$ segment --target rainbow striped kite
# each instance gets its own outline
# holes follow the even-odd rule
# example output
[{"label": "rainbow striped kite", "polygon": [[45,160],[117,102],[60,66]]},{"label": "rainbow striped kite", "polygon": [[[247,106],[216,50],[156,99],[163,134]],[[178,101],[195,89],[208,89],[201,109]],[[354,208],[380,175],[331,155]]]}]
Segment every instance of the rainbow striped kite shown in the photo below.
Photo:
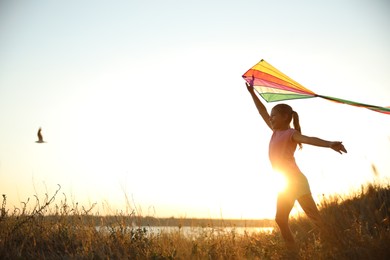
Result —
[{"label": "rainbow striped kite", "polygon": [[296,99],[319,97],[333,101],[358,107],[363,107],[378,112],[390,115],[390,107],[383,107],[365,104],[328,96],[319,95],[304,87],[281,72],[265,61],[263,59],[255,65],[242,76],[249,84],[253,85],[256,91],[268,102]]}]

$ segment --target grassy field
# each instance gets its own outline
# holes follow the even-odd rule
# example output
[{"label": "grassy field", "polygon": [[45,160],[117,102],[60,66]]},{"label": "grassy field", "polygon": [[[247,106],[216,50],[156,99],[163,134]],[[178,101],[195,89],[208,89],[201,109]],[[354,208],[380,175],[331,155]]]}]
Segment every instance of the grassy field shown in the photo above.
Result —
[{"label": "grassy field", "polygon": [[[132,214],[103,217],[92,214],[91,209],[79,208],[78,204],[70,206],[65,199],[58,204],[54,203],[59,190],[51,196],[47,196],[43,202],[36,197],[35,205],[32,210],[27,210],[28,201],[22,209],[15,208],[13,212],[6,210],[6,195],[3,196],[0,219],[0,259],[390,259],[390,185],[368,184],[359,191],[343,198],[336,196],[323,199],[320,205],[321,214],[329,227],[328,232],[320,234],[312,225],[309,220],[302,216],[290,219],[291,228],[295,235],[300,248],[298,253],[294,254],[285,250],[281,235],[276,227],[272,233],[251,233],[239,234],[233,230],[226,232],[214,232],[209,227],[195,237],[187,237],[181,231],[152,233],[141,227],[149,223],[148,218]],[[216,222],[211,219],[208,224],[204,219],[201,223],[191,222],[194,226],[198,225],[214,227]],[[229,225],[230,221],[218,220],[218,224]],[[96,229],[97,225],[108,227],[104,229]],[[182,223],[190,223],[182,219]]]}]

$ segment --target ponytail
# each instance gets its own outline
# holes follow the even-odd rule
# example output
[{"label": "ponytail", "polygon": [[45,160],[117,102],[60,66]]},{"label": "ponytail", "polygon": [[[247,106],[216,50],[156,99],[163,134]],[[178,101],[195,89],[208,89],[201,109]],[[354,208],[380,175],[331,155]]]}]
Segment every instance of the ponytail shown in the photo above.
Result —
[{"label": "ponytail", "polygon": [[[292,111],[292,117],[294,129],[300,133],[301,133],[301,128],[300,126],[298,113],[296,111]],[[298,143],[300,149],[302,149],[302,143]]]},{"label": "ponytail", "polygon": [[[279,104],[275,106],[274,106],[273,110],[274,109],[280,113],[285,115],[288,117],[286,118],[290,124],[291,120],[293,123],[294,129],[300,133],[301,133],[301,128],[300,126],[298,113],[292,109],[292,107],[286,104]],[[300,149],[302,149],[302,143],[298,143]]]}]

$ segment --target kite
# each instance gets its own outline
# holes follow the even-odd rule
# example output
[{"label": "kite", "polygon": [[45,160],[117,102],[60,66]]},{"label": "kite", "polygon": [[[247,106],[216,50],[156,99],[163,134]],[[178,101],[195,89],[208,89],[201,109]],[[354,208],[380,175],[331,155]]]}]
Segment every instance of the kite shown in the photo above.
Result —
[{"label": "kite", "polygon": [[317,94],[303,86],[278,70],[264,60],[262,60],[251,68],[242,76],[248,84],[252,85],[262,98],[268,102],[283,101],[285,100],[300,99],[318,97],[339,103],[347,104],[353,106],[366,108],[378,112],[390,115],[390,107],[384,107],[366,104],[333,97],[321,95]]}]

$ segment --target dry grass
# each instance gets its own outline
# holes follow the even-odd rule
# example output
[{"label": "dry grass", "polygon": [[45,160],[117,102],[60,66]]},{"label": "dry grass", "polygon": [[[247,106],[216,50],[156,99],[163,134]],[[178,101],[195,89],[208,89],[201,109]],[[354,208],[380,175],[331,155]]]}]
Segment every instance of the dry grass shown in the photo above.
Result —
[{"label": "dry grass", "polygon": [[[213,232],[206,228],[198,237],[189,237],[180,232],[169,232],[149,233],[147,229],[133,225],[135,215],[118,215],[107,218],[91,214],[91,209],[80,208],[77,204],[70,206],[64,198],[58,205],[53,201],[60,189],[51,196],[46,195],[42,204],[36,196],[35,207],[27,212],[27,201],[22,209],[16,209],[12,212],[6,211],[6,197],[4,194],[0,218],[0,259],[390,259],[390,186],[370,185],[362,187],[362,190],[345,198],[335,197],[324,199],[320,206],[322,215],[328,226],[328,232],[320,234],[305,217],[298,217],[291,220],[291,228],[295,234],[300,247],[299,253],[295,255],[286,251],[278,229],[271,233],[260,233],[239,235],[233,230],[229,232]],[[96,226],[105,226],[107,229],[97,229]]]}]

